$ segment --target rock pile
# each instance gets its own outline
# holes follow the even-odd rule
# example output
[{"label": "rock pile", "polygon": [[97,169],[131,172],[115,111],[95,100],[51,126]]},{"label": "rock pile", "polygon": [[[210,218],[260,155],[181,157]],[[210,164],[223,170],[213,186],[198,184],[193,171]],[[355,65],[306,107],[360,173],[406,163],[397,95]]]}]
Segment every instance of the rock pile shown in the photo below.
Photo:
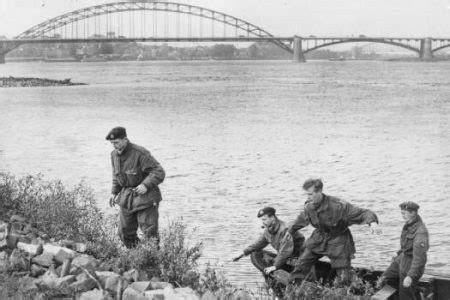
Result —
[{"label": "rock pile", "polygon": [[11,77],[0,77],[0,87],[26,87],[49,86],[62,86],[81,85],[85,85],[82,83],[72,83],[71,80],[72,79],[56,80],[41,78],[14,77],[10,76]]},{"label": "rock pile", "polygon": [[200,299],[199,295],[190,288],[175,288],[169,283],[160,281],[156,277],[145,281],[145,276],[141,276],[137,270],[129,270],[120,274],[113,272],[110,264],[100,262],[91,255],[86,254],[86,244],[65,240],[56,242],[32,226],[22,217],[15,215],[7,222],[0,220],[0,272],[10,272],[19,278],[20,292],[33,295],[44,294],[51,297],[70,297],[82,300],[115,299],[123,300],[166,299],[170,300],[179,299]]}]

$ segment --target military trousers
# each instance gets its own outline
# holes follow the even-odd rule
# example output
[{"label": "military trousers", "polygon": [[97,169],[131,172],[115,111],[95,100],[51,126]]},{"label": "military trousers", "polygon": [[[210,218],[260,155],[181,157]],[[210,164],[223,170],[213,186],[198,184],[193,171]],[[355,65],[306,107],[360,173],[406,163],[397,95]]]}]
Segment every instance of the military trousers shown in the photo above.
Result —
[{"label": "military trousers", "polygon": [[[324,255],[316,253],[311,250],[307,248],[305,250],[298,260],[294,270],[292,272],[290,278],[295,281],[306,280],[310,281],[314,281],[313,273],[312,269],[319,259],[323,257]],[[345,283],[350,282],[351,278],[350,270],[351,266],[351,257],[330,257],[331,267],[336,270],[336,274],[340,282]]]},{"label": "military trousers", "polygon": [[146,238],[156,238],[159,244],[158,225],[159,214],[158,210],[159,204],[134,212],[130,212],[127,208],[120,207],[120,211],[119,236],[122,241],[127,248],[131,248],[136,246],[136,244],[140,241],[137,235],[138,228],[140,228]]},{"label": "military trousers", "polygon": [[398,289],[399,293],[399,300],[410,300],[421,299],[417,292],[418,279],[413,279],[411,286],[407,288],[403,286],[403,282],[411,265],[412,261],[412,256],[406,255],[403,253],[394,258],[391,264],[382,275],[385,279],[386,283],[391,286]]}]

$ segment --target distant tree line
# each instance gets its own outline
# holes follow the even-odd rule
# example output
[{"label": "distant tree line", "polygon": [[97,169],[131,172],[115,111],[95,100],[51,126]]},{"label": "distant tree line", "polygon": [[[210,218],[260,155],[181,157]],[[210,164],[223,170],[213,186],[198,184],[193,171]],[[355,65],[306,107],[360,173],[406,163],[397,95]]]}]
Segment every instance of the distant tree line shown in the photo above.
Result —
[{"label": "distant tree line", "polygon": [[[233,44],[216,44],[211,46],[199,45],[188,47],[179,47],[163,44],[158,45],[132,42],[127,43],[119,42],[115,43],[103,42],[98,43],[81,43],[39,44],[25,44],[7,54],[9,58],[33,58],[56,59],[66,59],[71,58],[79,60],[93,58],[101,58],[109,60],[205,60],[212,59],[223,60],[246,59],[275,59],[288,60],[292,59],[292,54],[271,43],[266,42],[258,43],[254,43],[247,47],[242,48],[238,48]],[[339,57],[339,53],[328,50],[317,50],[310,54],[307,58],[318,59],[326,59]]]}]

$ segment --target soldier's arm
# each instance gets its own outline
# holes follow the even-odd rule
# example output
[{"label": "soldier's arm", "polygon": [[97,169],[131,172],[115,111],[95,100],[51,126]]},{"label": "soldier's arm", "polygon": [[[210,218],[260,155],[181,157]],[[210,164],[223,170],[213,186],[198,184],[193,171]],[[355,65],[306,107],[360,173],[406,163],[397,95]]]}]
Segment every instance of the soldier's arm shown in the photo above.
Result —
[{"label": "soldier's arm", "polygon": [[276,269],[278,269],[285,264],[287,260],[292,254],[294,250],[294,243],[292,235],[288,232],[286,232],[286,233],[282,240],[280,244],[280,247],[277,253],[277,255],[274,261],[274,265]]},{"label": "soldier's arm", "polygon": [[345,211],[349,226],[355,224],[365,224],[378,223],[378,219],[376,214],[370,210],[357,207],[347,202],[342,201],[345,208],[344,212]]},{"label": "soldier's arm", "polygon": [[112,174],[112,186],[111,193],[112,195],[116,195],[120,192],[121,188],[121,187],[118,182],[115,170],[114,154],[112,153],[111,152],[111,156]]},{"label": "soldier's arm", "polygon": [[248,255],[253,252],[256,251],[262,250],[264,248],[268,245],[268,242],[265,237],[263,233],[254,243],[249,246],[243,251],[244,255]]},{"label": "soldier's arm", "polygon": [[164,180],[165,176],[165,172],[157,160],[149,153],[145,155],[140,155],[140,163],[142,172],[149,174],[144,179],[142,183],[150,190],[160,184]]},{"label": "soldier's arm", "polygon": [[294,222],[290,227],[289,225],[289,232],[293,237],[297,230],[301,229],[309,225],[310,223],[309,217],[305,211],[302,211],[298,216]]},{"label": "soldier's arm", "polygon": [[428,234],[426,231],[422,231],[416,233],[413,244],[413,257],[409,271],[408,270],[407,275],[413,279],[418,279],[422,268],[425,266],[427,258],[427,251],[429,247],[428,238]]}]

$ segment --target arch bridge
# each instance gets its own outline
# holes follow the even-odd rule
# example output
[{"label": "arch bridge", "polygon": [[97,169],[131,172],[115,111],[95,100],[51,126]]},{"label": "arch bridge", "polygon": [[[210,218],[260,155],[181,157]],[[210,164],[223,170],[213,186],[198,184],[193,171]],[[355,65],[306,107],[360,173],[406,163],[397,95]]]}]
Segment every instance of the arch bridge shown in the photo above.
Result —
[{"label": "arch bridge", "polygon": [[198,6],[172,2],[155,2],[147,0],[131,0],[120,2],[110,3],[88,7],[70,12],[45,21],[29,29],[10,40],[0,40],[0,63],[4,63],[5,54],[23,44],[38,43],[88,43],[111,42],[263,42],[271,42],[287,52],[292,53],[294,61],[305,61],[304,54],[317,49],[343,43],[366,42],[390,44],[416,52],[423,59],[431,59],[435,52],[450,46],[450,39],[414,38],[378,38],[360,37],[356,38],[340,37],[285,37],[275,36],[262,28],[244,20],[221,12]]}]

